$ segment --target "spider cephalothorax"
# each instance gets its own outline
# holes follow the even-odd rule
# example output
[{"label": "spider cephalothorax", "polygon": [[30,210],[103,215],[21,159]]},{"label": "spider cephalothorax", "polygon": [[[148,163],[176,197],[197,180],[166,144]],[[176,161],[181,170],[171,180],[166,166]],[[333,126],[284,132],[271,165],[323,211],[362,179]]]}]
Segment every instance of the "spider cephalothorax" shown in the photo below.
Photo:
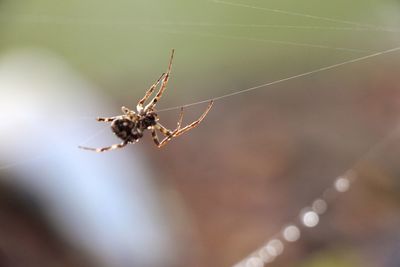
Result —
[{"label": "spider cephalothorax", "polygon": [[[159,79],[150,87],[143,98],[137,103],[136,112],[125,107],[120,108],[124,114],[116,117],[101,118],[97,118],[98,121],[105,122],[111,122],[111,128],[114,134],[124,142],[110,146],[101,148],[80,147],[80,148],[93,151],[100,152],[121,148],[130,143],[136,143],[142,137],[145,130],[149,130],[151,131],[154,143],[159,147],[163,146],[174,137],[176,137],[184,133],[197,126],[204,118],[212,107],[213,101],[210,102],[205,112],[201,115],[199,119],[182,128],[181,127],[183,116],[183,108],[181,108],[180,118],[179,118],[176,129],[172,131],[166,128],[159,123],[155,108],[156,104],[161,97],[167,85],[170,76],[174,50],[172,52],[168,68],[167,73],[163,73]],[[151,96],[155,89],[161,82],[161,85],[159,90],[155,97],[145,106],[144,105],[145,101]],[[159,130],[165,137],[160,143],[156,131]]]},{"label": "spider cephalothorax", "polygon": [[149,112],[149,113],[145,115],[145,116],[141,118],[140,123],[141,127],[145,128],[146,129],[151,126],[155,126],[156,125],[158,120],[157,115],[157,114],[153,112]]}]

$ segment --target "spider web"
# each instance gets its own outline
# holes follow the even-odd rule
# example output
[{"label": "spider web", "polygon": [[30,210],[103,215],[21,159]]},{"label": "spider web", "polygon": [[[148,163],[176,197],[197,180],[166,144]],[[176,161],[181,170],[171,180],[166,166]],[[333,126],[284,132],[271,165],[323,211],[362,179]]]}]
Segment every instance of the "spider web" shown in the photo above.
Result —
[{"label": "spider web", "polygon": [[[320,44],[287,41],[274,39],[255,38],[233,35],[217,34],[175,29],[175,27],[218,28],[275,28],[280,29],[303,30],[345,31],[356,32],[375,32],[396,33],[400,32],[399,29],[339,19],[283,10],[225,1],[214,0],[209,2],[220,5],[253,10],[260,12],[266,12],[305,18],[333,23],[348,25],[348,27],[334,26],[312,26],[269,24],[237,24],[227,23],[223,24],[203,22],[205,23],[181,22],[161,22],[157,23],[137,22],[129,20],[123,21],[89,20],[91,19],[72,19],[67,17],[47,16],[37,16],[23,15],[15,17],[0,16],[0,21],[12,22],[44,24],[77,25],[77,26],[88,25],[96,26],[107,25],[112,25],[116,27],[135,26],[140,28],[145,31],[175,35],[191,35],[206,39],[219,39],[238,40],[252,42],[269,43],[284,46],[306,47],[316,49],[338,51],[363,55],[315,69],[246,88],[233,90],[233,92],[211,97],[207,99],[178,106],[169,107],[160,109],[159,112],[174,110],[182,107],[189,107],[202,104],[212,100],[217,101],[279,84],[317,74],[326,71],[337,69],[346,65],[364,62],[373,58],[396,53],[400,50],[400,46],[384,49],[379,51],[345,47]],[[257,267],[262,266],[281,253],[279,247],[262,247],[264,254],[260,255],[259,250],[254,254],[240,262],[235,266]],[[343,176],[356,169],[357,164],[362,161],[365,157],[378,153],[380,148],[385,145],[394,138],[398,134],[397,130],[386,137],[358,160],[355,166],[346,171]],[[0,166],[0,170],[12,168],[16,167],[20,164],[24,164],[25,161],[21,161]],[[93,139],[103,131],[103,130],[97,132],[92,136],[81,142],[83,144]],[[279,231],[268,240],[275,240],[280,237],[282,231]],[[42,159],[42,157],[34,158],[28,161]],[[165,26],[174,27],[173,29],[166,29]],[[81,119],[87,119],[89,116],[86,116]]]}]

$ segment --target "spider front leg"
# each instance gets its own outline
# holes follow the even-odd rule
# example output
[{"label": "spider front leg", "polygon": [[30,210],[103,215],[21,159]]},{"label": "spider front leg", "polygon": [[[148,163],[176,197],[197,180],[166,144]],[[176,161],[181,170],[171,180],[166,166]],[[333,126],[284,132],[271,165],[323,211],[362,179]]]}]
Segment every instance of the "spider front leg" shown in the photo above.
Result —
[{"label": "spider front leg", "polygon": [[[173,131],[171,131],[166,128],[159,123],[158,123],[153,127],[151,128],[153,139],[157,146],[160,148],[170,141],[171,139],[180,135],[198,126],[206,116],[210,110],[213,104],[213,100],[212,102],[211,100],[207,108],[203,114],[199,117],[199,119],[195,121],[181,129],[181,126],[183,118],[183,106],[181,109],[180,117],[177,124],[177,128]],[[158,137],[156,133],[155,128],[157,129],[166,136],[161,142],[159,142]]]},{"label": "spider front leg", "polygon": [[183,112],[184,108],[182,106],[180,110],[180,115],[179,119],[177,123],[177,130],[179,130],[181,126],[183,118]]},{"label": "spider front leg", "polygon": [[145,94],[145,96],[138,102],[137,106],[137,110],[140,114],[143,109],[144,102],[147,100],[161,81],[162,77],[163,78],[165,74],[164,72],[160,77],[148,90]]},{"label": "spider front leg", "polygon": [[160,144],[159,139],[157,135],[156,131],[154,127],[152,127],[150,128],[153,140],[156,145],[156,146],[160,147]]},{"label": "spider front leg", "polygon": [[[179,130],[180,126],[180,122],[178,122],[178,124],[177,128],[173,131],[170,130],[158,123],[154,126],[151,129],[153,140],[158,147],[159,148],[163,147],[165,145],[173,138],[175,133]],[[156,129],[166,136],[160,143],[157,135],[156,130]]]},{"label": "spider front leg", "polygon": [[[165,128],[166,127],[161,128],[157,127],[152,127],[151,130],[152,136],[154,143],[158,146],[156,147],[160,148],[167,144],[173,137],[173,133],[177,131],[178,130],[176,130],[172,132]],[[157,135],[156,130],[156,128],[160,130],[163,134],[167,134],[167,137],[166,137],[160,142]],[[161,130],[162,129],[164,130]]]},{"label": "spider front leg", "polygon": [[112,150],[121,148],[126,146],[128,143],[127,141],[123,141],[123,142],[119,144],[115,144],[107,147],[99,148],[93,148],[89,147],[79,146],[80,149],[88,150],[97,152],[98,153]]},{"label": "spider front leg", "polygon": [[198,126],[206,116],[210,110],[213,104],[213,100],[211,100],[207,108],[204,113],[200,116],[198,120],[195,121],[181,129],[180,129],[173,134],[173,137],[176,137]]},{"label": "spider front leg", "polygon": [[169,79],[171,71],[173,58],[174,54],[174,49],[173,49],[171,54],[170,61],[169,63],[167,72],[162,81],[162,85],[161,85],[160,89],[156,95],[151,101],[145,108],[144,110],[153,109],[156,104],[160,98],[161,98],[163,93],[167,86]]},{"label": "spider front leg", "polygon": [[183,107],[181,107],[180,114],[177,124],[177,128],[176,129],[172,131],[168,129],[162,125],[158,122],[157,123],[155,127],[166,136],[168,137],[172,137],[174,134],[180,130],[183,118]]},{"label": "spider front leg", "polygon": [[173,136],[171,132],[165,128],[164,128],[168,133],[169,135],[166,137],[160,142],[158,136],[156,132],[156,128],[155,127],[151,127],[151,131],[153,140],[157,147],[160,148],[167,144],[168,140],[169,142]]},{"label": "spider front leg", "polygon": [[[183,117],[183,108],[182,106],[179,119],[177,123],[177,128],[173,131],[170,130],[166,128],[159,123],[152,127],[151,130],[154,143],[160,148],[167,144],[174,136],[174,135],[180,128],[182,123]],[[161,134],[162,133],[166,136],[160,143],[156,132],[156,129],[160,130]]]}]

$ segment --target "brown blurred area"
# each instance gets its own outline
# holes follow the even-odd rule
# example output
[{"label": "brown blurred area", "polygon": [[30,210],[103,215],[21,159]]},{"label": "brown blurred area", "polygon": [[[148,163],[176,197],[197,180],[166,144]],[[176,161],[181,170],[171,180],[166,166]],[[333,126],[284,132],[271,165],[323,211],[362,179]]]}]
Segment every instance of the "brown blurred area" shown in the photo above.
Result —
[{"label": "brown blurred area", "polygon": [[[288,251],[271,266],[295,266],[299,262],[321,252],[333,250],[346,251],[343,255],[359,254],[359,258],[367,261],[359,266],[396,266],[389,264],[390,252],[399,248],[399,189],[398,175],[400,171],[398,161],[400,136],[394,136],[375,151],[368,154],[369,149],[381,141],[398,126],[400,110],[400,84],[397,80],[398,62],[392,63],[363,80],[354,78],[351,90],[347,87],[349,82],[335,79],[335,73],[323,74],[315,80],[311,78],[294,85],[281,85],[268,91],[261,91],[226,100],[226,103],[217,103],[203,125],[158,153],[148,144],[148,154],[154,160],[164,179],[180,192],[196,226],[191,240],[198,245],[188,254],[197,256],[188,258],[182,266],[230,266],[264,243],[268,238],[296,216],[299,210],[307,205],[333,183],[335,177],[339,176],[356,163],[359,177],[353,188],[335,201],[316,229],[306,230],[298,243],[290,245]],[[368,72],[368,65],[347,68],[357,77],[361,72]],[[201,108],[185,113],[201,112]],[[173,122],[175,113],[168,117]]]},{"label": "brown blurred area", "polygon": [[65,267],[69,266],[84,267],[96,266],[84,254],[65,242],[56,232],[46,219],[40,206],[28,192],[23,192],[2,184],[0,184],[0,267],[55,267]]},{"label": "brown blurred area", "polygon": [[[357,164],[358,179],[350,191],[337,198],[332,204],[318,227],[305,230],[300,241],[290,245],[281,257],[270,266],[325,266],[311,263],[319,257],[331,263],[330,257],[355,258],[356,264],[343,263],[336,266],[397,266],[400,235],[399,168],[398,161],[400,136],[394,136],[372,153],[367,154],[371,147],[385,139],[398,125],[400,109],[400,86],[397,80],[398,62],[389,60],[377,71],[371,69],[375,62],[354,66],[291,83],[218,101],[204,122],[196,129],[172,142],[162,150],[155,148],[148,135],[140,143],[150,164],[167,196],[172,190],[184,204],[187,223],[177,224],[178,240],[184,248],[177,266],[208,267],[230,266],[250,253],[297,216],[298,212],[331,185],[335,177]],[[41,209],[26,192],[20,192],[2,186],[0,196],[0,266],[95,266],[84,253],[61,239],[46,221]],[[174,125],[179,114],[175,112],[159,113],[164,125]],[[186,121],[191,121],[202,112],[203,106],[186,109]],[[353,73],[347,80],[336,80],[346,72]],[[371,74],[362,79],[363,73]]]}]

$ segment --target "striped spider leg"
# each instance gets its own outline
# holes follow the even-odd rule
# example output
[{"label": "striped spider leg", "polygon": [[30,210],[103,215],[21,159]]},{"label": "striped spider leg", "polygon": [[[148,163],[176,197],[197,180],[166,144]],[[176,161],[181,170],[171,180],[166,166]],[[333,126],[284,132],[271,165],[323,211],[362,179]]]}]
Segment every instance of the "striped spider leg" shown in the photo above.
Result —
[{"label": "striped spider leg", "polygon": [[[161,125],[158,121],[156,125],[151,128],[153,140],[156,145],[160,148],[166,144],[173,138],[179,136],[188,131],[198,126],[206,116],[210,110],[213,104],[213,100],[212,102],[211,100],[207,108],[199,118],[195,121],[188,125],[183,128],[181,128],[181,126],[183,118],[183,106],[181,109],[180,116],[179,120],[177,124],[177,128],[173,131],[169,130],[162,125]],[[159,130],[160,132],[166,136],[160,143],[157,135],[155,129]]]},{"label": "striped spider leg", "polygon": [[128,143],[127,141],[123,141],[123,142],[106,147],[98,148],[94,148],[82,146],[77,146],[81,149],[87,150],[94,151],[98,153],[108,151],[125,147]]},{"label": "striped spider leg", "polygon": [[162,81],[162,83],[160,89],[156,95],[144,109],[145,114],[148,110],[153,110],[155,106],[161,97],[167,86],[169,79],[171,71],[173,58],[174,56],[174,50],[173,48],[171,55],[167,71]]}]

